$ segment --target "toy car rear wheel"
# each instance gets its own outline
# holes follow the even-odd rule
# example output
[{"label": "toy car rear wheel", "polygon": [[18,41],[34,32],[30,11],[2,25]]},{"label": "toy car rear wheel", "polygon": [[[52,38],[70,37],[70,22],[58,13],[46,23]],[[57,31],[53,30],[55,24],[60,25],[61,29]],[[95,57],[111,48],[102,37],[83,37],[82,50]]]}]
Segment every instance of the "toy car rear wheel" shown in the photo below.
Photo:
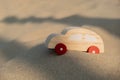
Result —
[{"label": "toy car rear wheel", "polygon": [[92,53],[99,54],[100,52],[99,48],[95,46],[90,46],[87,51],[88,53]]},{"label": "toy car rear wheel", "polygon": [[65,44],[61,43],[58,43],[55,47],[55,51],[57,55],[62,55],[66,53],[67,52],[67,48]]}]

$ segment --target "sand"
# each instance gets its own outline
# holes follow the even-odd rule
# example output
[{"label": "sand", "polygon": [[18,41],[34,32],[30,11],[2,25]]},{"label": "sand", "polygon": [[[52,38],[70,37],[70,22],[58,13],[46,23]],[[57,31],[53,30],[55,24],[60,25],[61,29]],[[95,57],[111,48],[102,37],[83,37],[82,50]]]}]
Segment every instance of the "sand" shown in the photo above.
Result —
[{"label": "sand", "polygon": [[[0,80],[120,80],[120,0],[23,0],[0,0]],[[92,30],[96,32],[103,38],[105,46],[105,52],[99,55],[91,54],[87,54],[82,52],[76,51],[68,51],[67,54],[60,56],[56,56],[54,52],[50,51],[45,47],[44,43],[48,35],[52,33],[60,33],[63,29],[67,27],[71,27],[72,26],[83,27]]]}]

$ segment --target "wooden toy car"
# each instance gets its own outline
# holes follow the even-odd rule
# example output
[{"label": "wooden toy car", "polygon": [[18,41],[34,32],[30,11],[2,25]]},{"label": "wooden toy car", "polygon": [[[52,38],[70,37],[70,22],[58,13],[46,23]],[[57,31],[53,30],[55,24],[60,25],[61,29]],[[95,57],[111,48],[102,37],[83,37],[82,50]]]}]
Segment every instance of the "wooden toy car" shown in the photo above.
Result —
[{"label": "wooden toy car", "polygon": [[54,33],[48,36],[48,38],[46,40],[46,44],[47,48],[52,49],[54,49],[57,54],[60,55],[64,54],[68,51],[66,50],[73,50],[82,51],[86,51],[88,53],[93,53],[97,54],[105,52],[104,51],[104,44],[102,39],[99,35],[92,31],[84,28],[74,27],[70,28],[72,27],[65,29],[60,33],[62,34],[54,34]]}]

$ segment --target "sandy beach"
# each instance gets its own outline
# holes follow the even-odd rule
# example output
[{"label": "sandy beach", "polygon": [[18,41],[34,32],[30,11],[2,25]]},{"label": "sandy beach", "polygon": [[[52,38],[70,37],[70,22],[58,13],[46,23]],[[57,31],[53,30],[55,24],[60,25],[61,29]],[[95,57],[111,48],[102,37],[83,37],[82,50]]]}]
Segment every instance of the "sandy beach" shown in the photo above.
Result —
[{"label": "sandy beach", "polygon": [[[23,0],[0,0],[0,80],[120,80],[120,0]],[[55,53],[48,50],[45,46],[45,41],[48,35],[52,33],[60,33],[63,29],[67,27],[72,27],[70,26],[77,27],[83,27],[92,30],[101,36],[104,42],[105,48],[105,52],[101,54],[97,55],[93,54],[87,54],[82,52],[76,51],[68,51],[67,54],[60,56],[54,55]]]}]

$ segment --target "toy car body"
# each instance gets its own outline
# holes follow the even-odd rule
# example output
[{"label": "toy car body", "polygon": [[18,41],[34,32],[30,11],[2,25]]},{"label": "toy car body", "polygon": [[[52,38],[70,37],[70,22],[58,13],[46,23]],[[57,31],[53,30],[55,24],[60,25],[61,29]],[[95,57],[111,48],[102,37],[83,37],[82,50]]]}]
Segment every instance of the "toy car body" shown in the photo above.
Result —
[{"label": "toy car body", "polygon": [[95,54],[103,53],[104,51],[104,44],[102,39],[99,35],[92,31],[84,28],[79,28],[80,27],[76,28],[69,28],[65,29],[60,33],[62,34],[53,34],[49,35],[46,41],[46,46],[50,49],[55,49],[56,53],[61,54],[67,53],[65,52],[68,50],[74,50],[81,51],[85,51],[89,53],[97,53]]}]

